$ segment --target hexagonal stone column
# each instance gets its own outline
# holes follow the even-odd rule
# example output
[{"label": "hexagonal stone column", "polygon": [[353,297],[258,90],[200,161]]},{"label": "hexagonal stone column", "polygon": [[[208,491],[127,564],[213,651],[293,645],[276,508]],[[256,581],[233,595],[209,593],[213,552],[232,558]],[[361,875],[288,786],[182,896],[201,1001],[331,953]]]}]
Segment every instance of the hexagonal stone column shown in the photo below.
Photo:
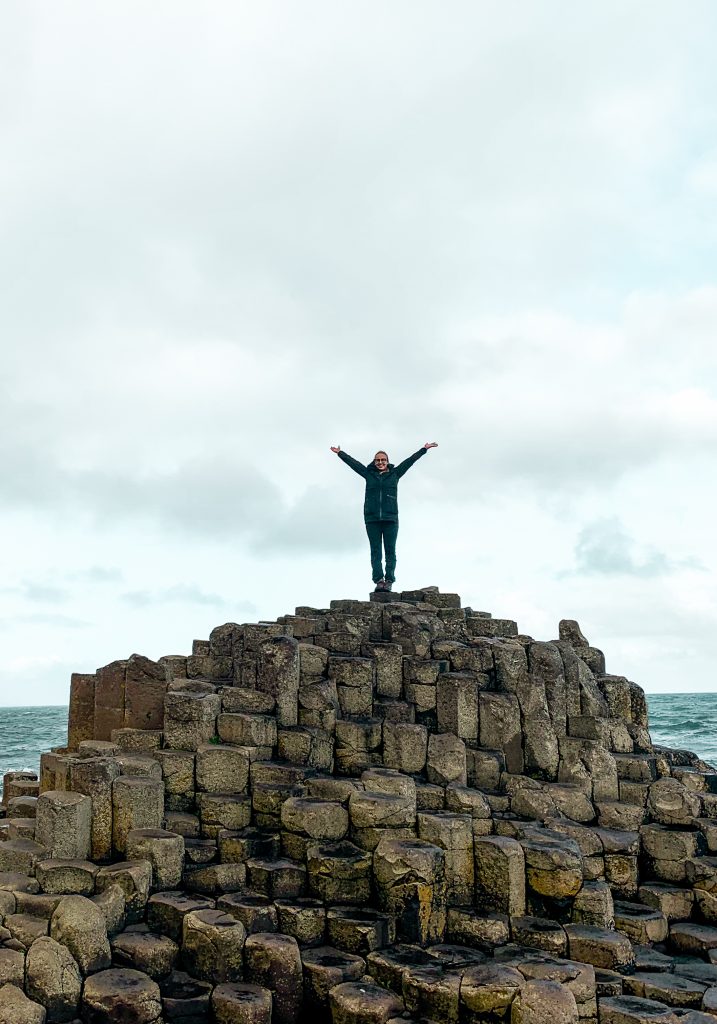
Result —
[{"label": "hexagonal stone column", "polygon": [[346,982],[334,987],[329,994],[331,1012],[333,1024],[384,1024],[392,1018],[400,1016],[404,1009],[402,1000],[394,993],[368,982]]},{"label": "hexagonal stone column", "polygon": [[113,784],[112,792],[113,810],[113,824],[112,833],[114,850],[122,854],[126,853],[128,833],[135,829],[161,829],[163,821],[164,807],[164,786],[162,782],[148,778],[125,776],[120,776]]},{"label": "hexagonal stone column", "polygon": [[211,1006],[216,1024],[272,1024],[272,993],[267,989],[255,984],[224,983],[217,986],[211,995]]},{"label": "hexagonal stone column", "polygon": [[303,995],[303,974],[298,944],[294,938],[278,933],[257,933],[248,937],[244,946],[246,980],[269,989],[273,994],[273,1024],[296,1024],[300,1013]]},{"label": "hexagonal stone column", "polygon": [[195,751],[203,744],[207,743],[216,735],[216,720],[221,710],[221,699],[218,694],[181,691],[173,691],[166,694],[164,701],[164,723],[163,730],[165,746],[173,749]]},{"label": "hexagonal stone column", "polygon": [[476,903],[479,908],[486,911],[496,911],[510,915],[521,916],[525,914],[526,907],[525,892],[525,859],[522,847],[514,838],[500,836],[475,836],[474,841],[476,892]]},{"label": "hexagonal stone column", "polygon": [[349,903],[359,905],[367,904],[371,897],[371,885],[372,855],[347,841],[333,844],[319,844],[308,847],[307,854],[308,886],[311,892],[326,903]]},{"label": "hexagonal stone column", "polygon": [[183,917],[182,962],[189,973],[201,979],[216,984],[241,980],[243,971],[243,949],[246,937],[246,930],[241,922],[220,910],[201,910],[192,912]]},{"label": "hexagonal stone column", "polygon": [[76,793],[80,793],[90,797],[92,802],[91,839],[90,857],[95,860],[107,860],[112,854],[112,784],[121,772],[119,766],[115,759],[104,757],[90,757],[73,760],[69,767],[69,789]]},{"label": "hexagonal stone column", "polygon": [[446,922],[445,854],[443,850],[423,840],[397,840],[383,839],[374,852],[374,874],[379,904],[382,909],[395,916],[398,939],[423,945],[443,941]]},{"label": "hexagonal stone column", "polygon": [[161,1016],[162,1008],[159,985],[145,974],[131,969],[110,969],[95,974],[86,980],[82,996],[82,1019],[89,1024],[116,1024],[120,1021],[130,1021],[134,1024],[152,1024]]},{"label": "hexagonal stone column", "polygon": [[148,860],[152,866],[152,882],[151,891],[167,890],[180,888],[184,863],[185,844],[182,835],[160,828],[132,829],[127,835],[126,846],[126,853],[129,860]]},{"label": "hexagonal stone column", "polygon": [[82,896],[71,895],[62,899],[53,914],[50,923],[50,936],[59,943],[67,947],[84,975],[109,967],[111,961],[109,944],[104,916],[98,907],[90,900]]},{"label": "hexagonal stone column", "polygon": [[28,996],[44,1006],[51,1021],[66,1021],[75,1017],[80,997],[82,985],[82,977],[77,963],[68,948],[48,936],[43,936],[34,941],[27,953],[25,968],[25,983]]},{"label": "hexagonal stone column", "polygon": [[47,849],[51,857],[84,860],[89,857],[91,845],[91,825],[92,803],[89,797],[78,793],[58,791],[48,791],[40,796],[37,801],[35,840]]}]

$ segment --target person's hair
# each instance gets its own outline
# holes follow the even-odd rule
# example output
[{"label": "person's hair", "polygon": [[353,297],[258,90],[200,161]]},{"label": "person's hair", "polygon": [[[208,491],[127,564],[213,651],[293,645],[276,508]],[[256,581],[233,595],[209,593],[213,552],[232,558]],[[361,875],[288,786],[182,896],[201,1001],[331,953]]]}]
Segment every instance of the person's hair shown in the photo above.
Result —
[{"label": "person's hair", "polygon": [[387,461],[388,461],[388,453],[382,450],[380,450],[375,453],[374,457],[374,461],[379,455],[383,455],[385,456]]}]

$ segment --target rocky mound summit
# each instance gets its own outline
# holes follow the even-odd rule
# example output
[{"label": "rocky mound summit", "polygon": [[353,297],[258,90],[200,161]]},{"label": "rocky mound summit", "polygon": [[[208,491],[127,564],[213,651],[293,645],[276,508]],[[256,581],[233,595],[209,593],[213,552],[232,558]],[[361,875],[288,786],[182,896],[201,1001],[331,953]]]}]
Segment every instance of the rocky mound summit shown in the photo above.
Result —
[{"label": "rocky mound summit", "polygon": [[515,623],[461,606],[459,596],[429,589],[332,602],[329,609],[301,607],[271,623],[220,625],[187,656],[132,657],[72,678],[68,746],[42,755],[39,775],[6,774],[0,835],[0,1024],[81,1020],[88,1024],[171,1022],[383,1024],[394,1019],[462,1024],[715,1024],[717,994],[717,772],[688,753],[652,747],[643,690],[622,676],[607,674],[603,654],[589,644],[574,621],[560,622],[558,639],[545,643],[520,634]]}]

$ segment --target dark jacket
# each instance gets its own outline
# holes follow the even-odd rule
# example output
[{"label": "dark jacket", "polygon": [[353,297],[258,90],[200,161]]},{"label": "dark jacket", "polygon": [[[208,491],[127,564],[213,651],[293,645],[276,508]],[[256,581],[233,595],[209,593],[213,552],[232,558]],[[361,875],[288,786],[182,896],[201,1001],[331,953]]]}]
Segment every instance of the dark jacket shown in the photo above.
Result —
[{"label": "dark jacket", "polygon": [[364,507],[364,522],[392,521],[398,522],[397,489],[399,480],[420,457],[426,454],[426,449],[422,448],[396,466],[390,463],[386,472],[380,474],[372,461],[365,466],[344,452],[339,452],[339,458],[366,480]]}]

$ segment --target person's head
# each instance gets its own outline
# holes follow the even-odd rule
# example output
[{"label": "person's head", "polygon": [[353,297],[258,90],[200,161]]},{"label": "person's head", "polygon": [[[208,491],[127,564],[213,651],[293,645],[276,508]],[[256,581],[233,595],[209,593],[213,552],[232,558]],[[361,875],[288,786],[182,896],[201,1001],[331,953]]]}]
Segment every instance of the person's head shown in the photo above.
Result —
[{"label": "person's head", "polygon": [[384,451],[380,450],[376,452],[374,459],[374,465],[379,472],[385,472],[388,468],[388,454]]}]

